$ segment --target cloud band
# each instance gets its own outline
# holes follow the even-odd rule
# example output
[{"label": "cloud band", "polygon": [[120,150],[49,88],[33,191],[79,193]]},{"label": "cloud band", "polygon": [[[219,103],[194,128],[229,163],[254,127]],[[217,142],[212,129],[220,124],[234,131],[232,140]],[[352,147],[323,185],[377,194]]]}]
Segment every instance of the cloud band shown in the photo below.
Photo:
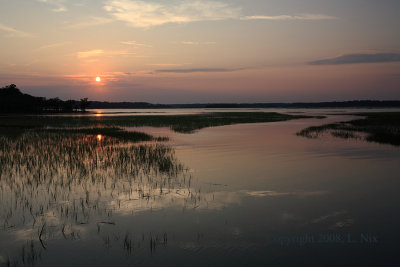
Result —
[{"label": "cloud band", "polygon": [[332,58],[325,59],[313,61],[309,62],[310,65],[334,65],[349,64],[372,63],[396,62],[400,62],[400,53],[373,53],[375,54],[367,53],[355,53],[353,54],[348,54]]}]

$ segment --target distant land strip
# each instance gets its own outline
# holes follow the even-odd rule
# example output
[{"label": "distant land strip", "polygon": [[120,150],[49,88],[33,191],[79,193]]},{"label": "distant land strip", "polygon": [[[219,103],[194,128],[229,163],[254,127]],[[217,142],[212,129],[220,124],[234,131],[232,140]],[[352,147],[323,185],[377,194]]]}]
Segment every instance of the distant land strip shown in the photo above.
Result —
[{"label": "distant land strip", "polygon": [[62,113],[85,112],[88,108],[93,109],[175,109],[198,108],[223,109],[226,108],[309,108],[400,108],[400,100],[357,100],[337,102],[306,102],[284,103],[232,103],[178,104],[155,104],[144,102],[112,102],[90,101],[86,97],[79,100],[62,100],[57,97],[48,99],[41,97],[32,96],[21,92],[14,83],[13,84],[0,88],[0,114],[21,113],[29,114],[54,113]]},{"label": "distant land strip", "polygon": [[145,102],[111,102],[89,101],[89,108],[92,109],[164,109],[187,108],[216,108],[214,109],[223,108],[400,108],[400,100],[394,100],[383,101],[376,100],[352,100],[354,101],[328,102],[306,102],[284,103],[221,103],[189,104],[153,104]]}]

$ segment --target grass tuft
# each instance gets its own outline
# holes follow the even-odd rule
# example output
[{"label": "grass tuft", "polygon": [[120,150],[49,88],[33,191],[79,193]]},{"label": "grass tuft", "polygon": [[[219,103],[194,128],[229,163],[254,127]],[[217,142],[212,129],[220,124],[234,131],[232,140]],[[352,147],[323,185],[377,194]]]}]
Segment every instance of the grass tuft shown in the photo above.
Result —
[{"label": "grass tuft", "polygon": [[357,139],[361,138],[358,133],[363,133],[367,134],[362,138],[369,142],[374,142],[384,144],[390,144],[396,146],[400,146],[400,112],[376,112],[374,113],[357,113],[351,115],[363,116],[367,117],[363,119],[358,119],[347,122],[341,122],[332,124],[328,124],[320,126],[314,126],[304,129],[297,133],[297,135],[309,138],[317,138],[322,134],[329,131],[333,136],[346,139],[353,138]]}]

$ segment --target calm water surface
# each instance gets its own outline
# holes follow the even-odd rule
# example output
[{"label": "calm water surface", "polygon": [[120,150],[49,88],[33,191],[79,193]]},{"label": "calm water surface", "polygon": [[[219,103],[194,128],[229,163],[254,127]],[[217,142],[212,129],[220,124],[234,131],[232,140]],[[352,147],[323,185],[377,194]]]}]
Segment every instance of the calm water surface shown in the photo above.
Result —
[{"label": "calm water surface", "polygon": [[[346,140],[325,136],[319,139],[308,139],[294,135],[305,127],[350,119],[354,117],[337,114],[324,119],[304,119],[284,122],[234,125],[203,129],[192,134],[178,134],[166,128],[139,127],[128,129],[142,131],[158,136],[169,136],[172,141],[161,143],[129,144],[105,137],[89,136],[40,136],[29,134],[17,140],[2,140],[0,148],[1,169],[0,194],[0,264],[48,266],[265,266],[399,266],[398,250],[400,239],[400,197],[399,192],[400,148],[354,140]],[[307,112],[335,114],[330,111],[315,110]]]},{"label": "calm water surface", "polygon": [[[300,114],[304,113],[311,114],[338,114],[360,112],[369,112],[390,111],[394,111],[399,112],[400,108],[380,109],[358,108],[350,109],[336,108],[312,109],[308,108],[302,109],[298,108],[294,109],[276,108],[217,108],[219,109],[211,108],[187,108],[185,109],[88,109],[88,114],[68,114],[64,115],[65,116],[91,116],[95,115],[100,116],[141,116],[155,115],[159,116],[166,115],[174,115],[197,114],[207,113],[214,112],[273,112],[293,114]],[[59,114],[53,115],[51,114],[47,116],[63,116],[63,115]]]}]

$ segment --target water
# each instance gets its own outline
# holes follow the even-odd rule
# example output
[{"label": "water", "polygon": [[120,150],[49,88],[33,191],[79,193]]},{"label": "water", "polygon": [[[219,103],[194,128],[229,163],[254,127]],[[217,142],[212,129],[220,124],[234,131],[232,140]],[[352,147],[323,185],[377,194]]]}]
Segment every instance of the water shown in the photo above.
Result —
[{"label": "water", "polygon": [[335,108],[320,108],[316,109],[306,108],[302,109],[298,108],[294,109],[276,108],[203,108],[188,108],[184,109],[88,109],[88,114],[69,114],[65,115],[55,114],[57,115],[49,114],[48,116],[121,116],[139,116],[158,115],[156,116],[165,115],[174,115],[197,114],[216,112],[274,112],[291,114],[293,115],[306,113],[314,115],[327,114],[363,112],[374,112],[387,111],[400,112],[399,108],[380,109],[358,108],[351,109]]},{"label": "water", "polygon": [[[272,123],[242,124],[203,129],[191,134],[176,133],[167,128],[138,127],[128,129],[144,131],[156,136],[170,136],[170,142],[132,144],[105,137],[85,136],[26,135],[21,139],[3,139],[0,148],[1,169],[0,198],[1,202],[0,261],[3,265],[9,264],[47,266],[130,266],[134,265],[157,266],[310,266],[365,265],[396,266],[400,262],[397,250],[400,236],[399,193],[400,149],[392,146],[369,143],[359,140],[346,140],[325,136],[319,139],[307,139],[294,134],[307,126],[346,120],[354,117],[339,114],[323,119],[306,119]],[[312,114],[337,114],[328,110],[311,110]]]}]

